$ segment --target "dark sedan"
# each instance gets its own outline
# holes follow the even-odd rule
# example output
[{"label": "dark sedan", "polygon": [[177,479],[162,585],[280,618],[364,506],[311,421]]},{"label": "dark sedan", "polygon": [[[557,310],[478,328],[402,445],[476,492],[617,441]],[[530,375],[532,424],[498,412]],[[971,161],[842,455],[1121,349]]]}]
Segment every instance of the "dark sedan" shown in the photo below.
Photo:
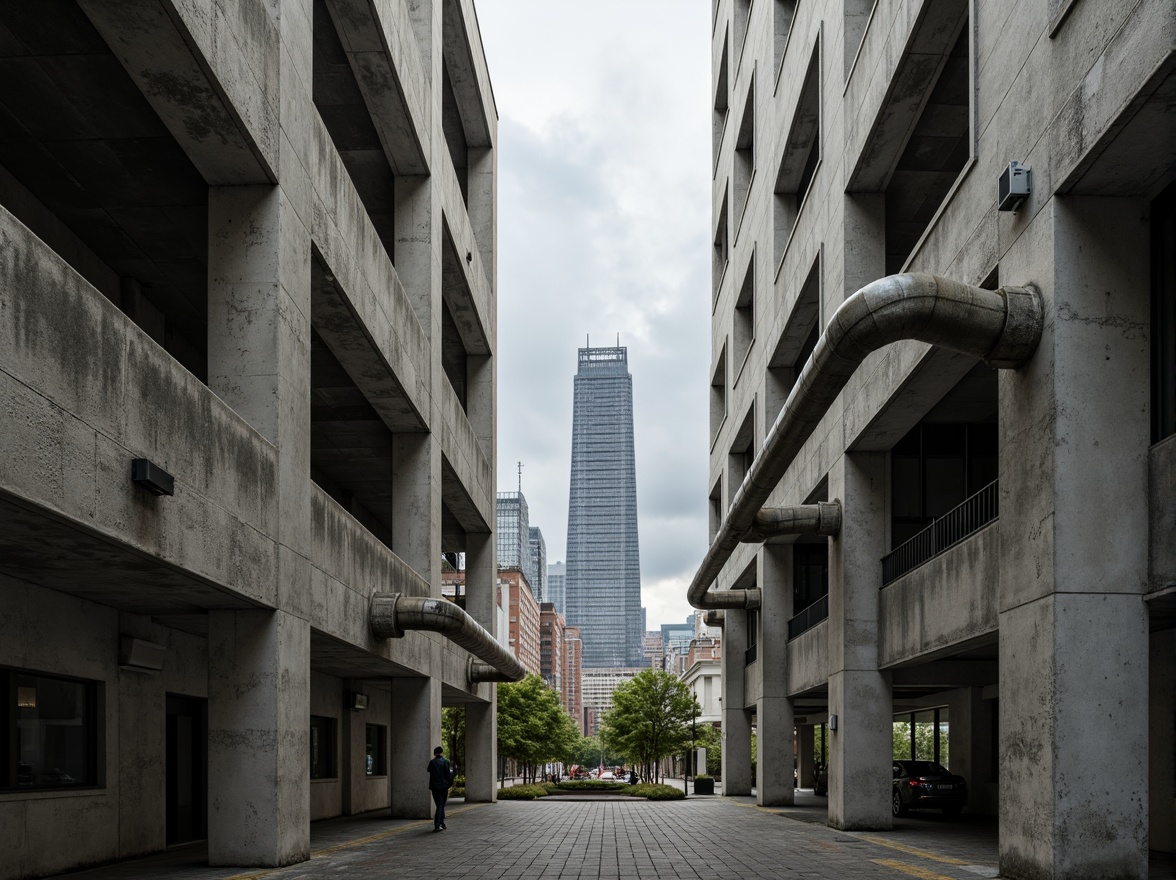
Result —
[{"label": "dark sedan", "polygon": [[968,795],[965,778],[952,773],[937,762],[902,760],[893,762],[892,813],[898,817],[913,809],[938,809],[950,817],[958,816],[967,803]]}]

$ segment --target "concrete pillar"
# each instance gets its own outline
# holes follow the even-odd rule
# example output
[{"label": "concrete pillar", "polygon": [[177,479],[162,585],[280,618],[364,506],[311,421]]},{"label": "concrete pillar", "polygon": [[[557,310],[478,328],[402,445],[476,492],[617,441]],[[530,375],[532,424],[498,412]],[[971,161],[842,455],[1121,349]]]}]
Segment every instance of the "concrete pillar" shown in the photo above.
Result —
[{"label": "concrete pillar", "polygon": [[1176,629],[1166,629],[1151,634],[1149,682],[1149,699],[1150,711],[1149,734],[1150,828],[1149,849],[1169,853],[1176,852],[1176,696],[1170,684],[1176,679]]},{"label": "concrete pillar", "polygon": [[726,623],[723,631],[722,648],[723,661],[722,670],[722,791],[724,795],[750,795],[752,786],[750,740],[751,730],[750,717],[745,708],[745,654],[747,647],[746,612],[728,609],[726,613]]},{"label": "concrete pillar", "polygon": [[441,452],[434,434],[394,434],[393,441],[393,551],[406,563],[431,584],[431,595],[440,596],[441,524]]},{"label": "concrete pillar", "polygon": [[1147,584],[1150,278],[1147,202],[1127,199],[1054,197],[1036,215],[1001,263],[1002,283],[1039,282],[1045,304],[1045,330],[1035,357],[1017,373],[1002,373],[1000,385],[1000,521],[1003,561],[1000,589],[1000,763],[1001,793],[1000,871],[1009,878],[1146,877],[1148,873],[1148,619],[1141,596]]},{"label": "concrete pillar", "polygon": [[[466,703],[466,717],[465,766],[467,801],[496,801],[497,753],[496,716],[496,684],[483,684],[478,686],[478,696],[486,702]],[[496,547],[493,533],[466,535],[466,610],[479,624],[492,633],[497,633],[496,608]]]},{"label": "concrete pillar", "polygon": [[435,747],[441,744],[441,684],[437,678],[394,678],[392,682],[392,710],[396,723],[389,729],[391,760],[390,772],[391,788],[391,814],[393,818],[427,819],[432,817],[432,801],[429,793],[426,769]]},{"label": "concrete pillar", "polygon": [[792,702],[787,695],[787,624],[792,612],[792,544],[767,544],[760,553],[762,601],[759,617],[757,652],[762,686],[756,708],[757,726],[756,797],[759,805],[793,804],[794,800],[794,772],[795,746]]},{"label": "concrete pillar", "polygon": [[892,696],[888,676],[878,671],[878,597],[881,573],[879,561],[885,552],[885,455],[878,453],[845,453],[829,472],[829,496],[843,500],[843,523],[841,533],[830,541],[829,596],[829,714],[837,716],[837,729],[829,732],[829,826],[845,830],[890,829],[891,821]]},{"label": "concrete pillar", "polygon": [[805,724],[797,727],[798,751],[797,761],[798,765],[799,787],[812,789],[815,784],[815,760],[814,753],[815,749],[814,726]]},{"label": "concrete pillar", "polygon": [[309,731],[309,623],[282,611],[216,611],[209,611],[208,734],[209,789],[208,848],[210,865],[283,866],[309,858],[309,778],[307,762]]}]

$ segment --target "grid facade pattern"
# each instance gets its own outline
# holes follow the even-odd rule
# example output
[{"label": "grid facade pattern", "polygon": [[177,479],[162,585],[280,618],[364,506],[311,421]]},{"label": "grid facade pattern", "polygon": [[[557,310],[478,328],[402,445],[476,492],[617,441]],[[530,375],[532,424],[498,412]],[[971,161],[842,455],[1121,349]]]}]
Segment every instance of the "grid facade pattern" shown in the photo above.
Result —
[{"label": "grid facade pattern", "polygon": [[567,610],[569,622],[581,628],[584,668],[640,666],[643,657],[632,396],[632,378],[627,369],[627,348],[581,348],[578,352],[578,370],[575,379],[567,557]]},{"label": "grid facade pattern", "polygon": [[566,603],[566,567],[563,561],[547,566],[547,579],[546,584],[548,600],[554,604],[558,612],[567,620]]},{"label": "grid facade pattern", "polygon": [[530,570],[530,557],[529,513],[525,496],[520,492],[498,492],[496,504],[496,538],[497,564],[500,569],[519,569],[527,576],[528,584],[534,584],[535,580]]},{"label": "grid facade pattern", "polygon": [[538,527],[529,527],[529,551],[530,563],[528,571],[528,578],[537,602],[549,602],[548,571],[545,540],[541,531]]}]

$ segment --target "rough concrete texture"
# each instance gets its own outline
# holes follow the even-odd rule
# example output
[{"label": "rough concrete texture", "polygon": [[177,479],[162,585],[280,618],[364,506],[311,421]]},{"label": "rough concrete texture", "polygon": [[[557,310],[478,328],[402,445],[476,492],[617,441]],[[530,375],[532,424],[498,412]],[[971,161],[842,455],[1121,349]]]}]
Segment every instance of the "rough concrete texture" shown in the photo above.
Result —
[{"label": "rough concrete texture", "polygon": [[[162,152],[141,164],[133,208],[91,195],[110,183],[78,169],[63,190],[52,166],[0,168],[0,406],[0,597],[0,664],[99,683],[100,788],[0,795],[5,853],[0,878],[44,873],[160,849],[166,844],[166,694],[208,700],[209,853],[218,864],[279,865],[306,858],[309,819],[389,806],[415,816],[429,809],[422,768],[439,736],[441,697],[471,705],[472,790],[494,798],[493,685],[470,685],[467,652],[430,633],[377,643],[368,628],[368,598],[377,590],[439,595],[440,552],[469,552],[471,609],[484,626],[494,623],[496,117],[472,3],[125,1],[108,4],[82,0],[46,11],[45,29],[83,40],[124,103],[105,115],[103,133],[123,145],[149,134]],[[362,498],[340,500],[314,419],[324,391],[312,370],[312,327],[375,417],[367,426],[392,452],[379,491],[392,499],[387,529],[376,535]],[[385,166],[392,227],[372,219],[362,176],[343,154],[316,76],[315,33],[325,24],[342,42],[367,123],[385,134],[371,158]],[[306,721],[313,712],[338,719],[339,778],[309,784]],[[164,671],[153,677],[117,669],[118,641],[125,633],[165,645]],[[442,368],[442,310],[456,315],[469,376],[460,400]],[[145,456],[175,476],[175,495],[157,498],[129,482],[129,459]],[[364,771],[366,717],[388,728],[389,774],[372,778]],[[192,186],[189,200],[160,214],[150,187],[172,169]],[[468,157],[446,140],[441,81],[452,79]],[[109,230],[60,201],[58,190],[93,200]],[[186,300],[142,275],[161,266],[184,281]],[[357,679],[372,692],[366,715],[346,703]],[[84,114],[55,120],[66,140],[89,135],[71,129]],[[358,448],[340,448],[349,466],[366,467]],[[442,534],[443,504],[459,525]]]},{"label": "rough concrete texture", "polygon": [[[1144,845],[1170,847],[1171,792],[1147,792],[1147,761],[1174,751],[1160,696],[1146,697],[1143,682],[1171,679],[1171,664],[1153,646],[1172,627],[1172,491],[1171,439],[1149,447],[1150,203],[1171,179],[1175,9],[1163,3],[999,0],[949,4],[880,0],[876,3],[717,3],[712,41],[714,274],[710,372],[725,418],[714,419],[707,484],[730,498],[739,489],[730,458],[747,414],[753,414],[753,448],[759,450],[801,365],[794,361],[800,327],[825,324],[845,298],[895,264],[977,285],[1038,285],[1046,312],[1038,353],[1019,370],[1000,372],[997,391],[999,519],[880,591],[879,559],[894,548],[890,449],[959,386],[976,361],[903,342],[869,355],[825,414],[766,504],[780,506],[841,497],[846,527],[830,544],[829,618],[788,642],[784,620],[761,626],[755,668],[774,643],[785,644],[786,691],[798,719],[837,716],[844,729],[832,735],[830,822],[880,820],[889,779],[868,774],[888,761],[891,714],[938,707],[949,709],[952,769],[969,777],[972,811],[1001,813],[1002,877],[1146,876]],[[805,198],[796,200],[792,135],[806,110],[814,56],[818,66],[819,152]],[[960,151],[960,170],[932,183],[934,200],[909,181],[939,160],[918,131],[928,106]],[[1033,192],[1015,213],[996,211],[996,178],[1012,159],[1032,164]],[[845,491],[846,459],[878,454],[876,489],[855,498]],[[745,665],[740,651],[724,651],[724,678],[767,696],[765,672]],[[735,586],[752,563],[776,550],[739,547],[715,580],[719,589]],[[733,362],[737,301],[750,288],[755,302],[750,346]],[[960,104],[935,95],[936,71],[955,64],[968,79]],[[1120,725],[1131,729],[1131,747],[1105,760],[1110,702]],[[1001,719],[999,788],[989,781],[992,713]],[[909,230],[892,224],[909,199],[921,204]],[[749,105],[754,112],[754,145],[738,140]],[[981,422],[994,417],[988,403],[953,418]],[[839,784],[837,763],[867,775]],[[893,253],[895,234],[910,235],[909,254]],[[962,33],[967,57],[943,58]],[[1099,793],[1101,816],[1079,792],[1081,786]],[[787,37],[777,39],[780,13],[789,16]],[[1076,683],[1085,675],[1093,683],[1089,701]]]}]

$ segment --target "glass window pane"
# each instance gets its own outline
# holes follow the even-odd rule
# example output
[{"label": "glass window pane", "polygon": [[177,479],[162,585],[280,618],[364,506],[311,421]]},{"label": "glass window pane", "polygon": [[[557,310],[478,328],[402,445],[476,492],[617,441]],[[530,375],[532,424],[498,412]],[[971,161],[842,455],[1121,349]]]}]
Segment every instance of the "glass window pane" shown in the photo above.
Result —
[{"label": "glass window pane", "polygon": [[96,699],[96,685],[90,683],[19,673],[13,676],[15,683],[12,694],[15,703],[11,735],[16,759],[15,788],[30,788],[92,785],[96,784],[96,729],[93,709]]},{"label": "glass window pane", "polygon": [[911,724],[909,717],[905,720],[893,722],[893,760],[912,760],[911,735]]},{"label": "glass window pane", "polygon": [[935,761],[934,750],[934,710],[915,713],[915,752],[914,759],[924,761]]}]

